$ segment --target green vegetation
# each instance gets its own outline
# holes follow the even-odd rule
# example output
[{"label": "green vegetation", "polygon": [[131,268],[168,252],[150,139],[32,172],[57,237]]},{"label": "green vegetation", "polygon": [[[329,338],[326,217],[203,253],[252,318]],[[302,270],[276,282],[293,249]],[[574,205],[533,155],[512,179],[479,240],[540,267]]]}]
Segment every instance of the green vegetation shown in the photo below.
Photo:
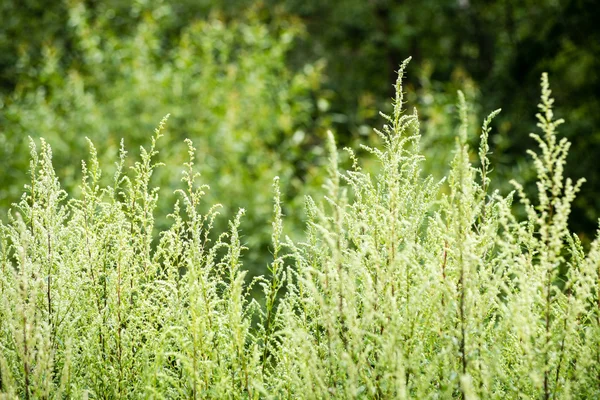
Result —
[{"label": "green vegetation", "polygon": [[[169,213],[170,225],[158,229],[160,196],[155,184],[164,168],[157,162],[166,127],[166,117],[132,166],[122,146],[112,175],[104,179],[97,150],[89,141],[90,154],[77,191],[69,196],[61,187],[52,164],[52,151],[48,142],[30,140],[29,184],[0,230],[0,392],[7,398],[404,398],[595,398],[600,396],[600,238],[587,254],[566,223],[580,185],[563,176],[569,141],[558,137],[547,75],[542,75],[542,98],[537,116],[542,134],[532,135],[540,150],[531,154],[537,178],[537,197],[531,199],[515,179],[516,190],[506,197],[491,189],[488,137],[496,110],[483,123],[478,148],[469,148],[469,120],[465,97],[459,92],[460,123],[447,184],[424,175],[418,112],[405,112],[402,80],[407,61],[400,67],[392,110],[373,140],[380,145],[361,147],[366,159],[352,150],[339,154],[332,134],[328,134],[324,187],[318,195],[306,197],[306,232],[300,240],[284,236],[285,175],[273,180],[274,202],[271,233],[269,273],[251,281],[264,292],[264,305],[250,297],[243,260],[255,250],[239,235],[245,211],[229,213],[228,229],[218,231],[219,207],[206,202],[210,192],[197,172],[198,152],[189,139],[181,189]],[[517,218],[510,207],[515,193],[524,209],[524,219]],[[168,120],[169,129],[179,122]]]},{"label": "green vegetation", "polygon": [[[200,150],[199,170],[212,188],[206,200],[208,204],[221,203],[226,214],[233,214],[240,206],[250,210],[242,223],[242,231],[251,232],[248,243],[256,251],[249,261],[255,274],[268,262],[268,223],[271,205],[271,177],[282,176],[282,190],[290,197],[290,206],[302,209],[303,183],[311,158],[310,144],[299,131],[310,118],[312,106],[308,99],[313,87],[319,84],[319,71],[307,67],[305,71],[293,72],[285,66],[285,58],[295,36],[302,34],[299,24],[281,22],[279,27],[265,25],[250,15],[243,20],[225,24],[217,18],[197,21],[181,29],[166,45],[160,41],[168,32],[169,10],[142,13],[138,21],[125,32],[114,31],[109,13],[95,18],[81,4],[68,8],[68,22],[77,56],[70,65],[62,66],[69,53],[59,45],[52,43],[44,45],[43,68],[36,64],[22,68],[36,77],[30,82],[25,78],[4,106],[0,123],[0,168],[3,172],[3,189],[0,193],[0,204],[5,210],[19,198],[26,175],[28,137],[44,137],[54,150],[56,171],[65,189],[77,191],[79,166],[87,151],[87,137],[98,145],[98,158],[108,171],[101,179],[103,184],[107,184],[123,138],[128,151],[135,152],[148,141],[148,135],[163,115],[171,113],[169,133],[160,143],[160,161],[167,165],[155,172],[155,183],[163,189],[158,201],[157,225],[162,229],[170,225],[166,218],[175,199],[172,193],[179,180],[178,166],[185,162],[188,153],[183,140],[189,136]],[[224,231],[228,226],[218,220],[217,228]]]},{"label": "green vegetation", "polygon": [[[393,95],[389,83],[401,61],[411,54],[419,68],[406,81],[408,100],[422,108],[423,152],[448,161],[446,147],[436,145],[441,140],[452,143],[452,125],[447,123],[448,108],[454,105],[455,90],[463,90],[477,107],[472,110],[481,121],[488,111],[502,104],[503,110],[490,137],[491,158],[498,178],[492,185],[505,193],[510,190],[509,181],[514,176],[522,177],[527,194],[535,195],[535,172],[530,166],[523,150],[536,145],[524,132],[535,130],[536,121],[528,106],[538,93],[537,80],[544,70],[553,78],[553,89],[561,101],[560,116],[570,121],[561,132],[573,142],[567,176],[586,176],[587,182],[574,204],[571,225],[587,246],[594,236],[600,216],[600,173],[594,155],[600,152],[600,83],[600,33],[596,16],[600,14],[600,3],[594,0],[490,0],[486,1],[466,0],[343,0],[333,1],[311,0],[272,0],[293,15],[299,15],[310,35],[296,51],[306,56],[302,59],[326,59],[324,96],[331,104],[332,126],[343,145],[355,145],[365,128],[378,126],[376,110],[390,111],[387,100]],[[425,167],[437,176],[443,176],[446,164],[443,169]]]},{"label": "green vegetation", "polygon": [[[600,398],[600,241],[597,237],[600,179],[593,155],[598,151],[600,43],[594,0],[529,1],[385,0],[216,0],[0,1],[0,244],[0,398]],[[522,134],[535,129],[533,106],[539,75],[543,76],[537,135]],[[561,104],[554,117],[547,76],[548,71]],[[404,57],[414,54],[413,73],[404,79]],[[405,103],[417,106],[419,114],[404,109]]]},{"label": "green vegetation", "polygon": [[[536,143],[523,133],[535,129],[535,119],[528,107],[537,92],[537,78],[546,70],[553,78],[553,88],[562,102],[559,115],[570,122],[560,131],[573,142],[566,176],[589,179],[574,203],[570,226],[588,250],[600,215],[600,178],[593,157],[600,143],[598,101],[600,90],[600,31],[596,19],[598,4],[593,0],[488,1],[448,0],[338,0],[334,1],[308,0],[135,0],[129,3],[118,0],[0,1],[0,13],[5,17],[0,27],[0,171],[2,178],[0,219],[6,222],[6,210],[19,199],[27,171],[28,137],[44,137],[53,148],[56,172],[65,190],[77,192],[79,161],[87,156],[86,136],[98,145],[98,157],[105,170],[103,185],[109,184],[122,137],[130,154],[135,156],[162,115],[171,114],[170,130],[160,144],[159,160],[167,166],[156,171],[155,184],[160,187],[156,226],[165,230],[178,179],[177,167],[186,161],[185,138],[191,138],[199,150],[198,168],[213,190],[207,192],[206,204],[220,203],[228,216],[242,206],[247,212],[240,229],[252,250],[245,260],[251,276],[264,274],[270,259],[269,244],[270,187],[272,176],[280,175],[288,232],[296,240],[302,236],[303,197],[323,185],[319,170],[327,130],[333,130],[340,147],[355,147],[364,163],[372,163],[358,145],[377,146],[369,132],[380,124],[378,110],[391,113],[392,84],[399,63],[412,54],[415,73],[406,78],[407,99],[421,110],[423,170],[439,179],[446,175],[454,144],[456,90],[463,90],[471,102],[470,123],[484,119],[487,111],[501,105],[504,111],[496,119],[488,142],[495,175],[489,190],[511,191],[510,179],[519,176],[528,195],[535,195],[535,174],[523,151]],[[228,229],[223,220],[216,220],[216,232]]]}]

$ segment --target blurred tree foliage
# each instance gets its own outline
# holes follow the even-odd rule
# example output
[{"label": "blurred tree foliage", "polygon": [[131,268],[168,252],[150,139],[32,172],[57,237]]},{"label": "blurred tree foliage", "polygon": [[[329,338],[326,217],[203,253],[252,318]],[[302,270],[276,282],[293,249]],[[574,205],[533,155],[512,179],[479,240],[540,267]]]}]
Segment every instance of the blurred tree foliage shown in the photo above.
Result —
[{"label": "blurred tree foliage", "polygon": [[[114,161],[121,136],[130,150],[144,143],[164,113],[172,113],[161,157],[184,162],[183,137],[195,140],[205,181],[212,186],[207,202],[223,202],[227,214],[241,205],[249,210],[243,230],[251,247],[262,249],[257,258],[249,261],[255,269],[266,265],[270,207],[270,181],[279,174],[289,201],[292,234],[301,210],[303,191],[320,184],[316,163],[324,129],[332,127],[343,145],[374,140],[370,127],[380,125],[379,110],[387,111],[396,68],[407,55],[414,58],[406,87],[410,103],[421,106],[429,171],[440,177],[447,169],[457,122],[446,120],[456,101],[456,89],[463,89],[470,100],[473,121],[479,121],[491,110],[503,107],[491,137],[492,161],[502,183],[510,176],[533,177],[524,160],[529,132],[536,130],[532,101],[537,98],[541,71],[549,71],[556,99],[558,116],[568,120],[561,130],[573,143],[569,175],[588,178],[573,214],[573,228],[584,235],[594,232],[600,212],[600,174],[593,155],[600,150],[599,76],[600,52],[599,6],[595,0],[500,0],[484,1],[462,0],[267,0],[97,1],[69,0],[59,1],[26,0],[0,2],[0,131],[1,207],[6,207],[18,197],[27,172],[26,136],[44,136],[52,144],[59,173],[70,188],[77,186],[79,160],[86,157],[85,136],[96,142],[107,165]],[[155,178],[165,194],[171,193],[180,172],[165,169]]]}]

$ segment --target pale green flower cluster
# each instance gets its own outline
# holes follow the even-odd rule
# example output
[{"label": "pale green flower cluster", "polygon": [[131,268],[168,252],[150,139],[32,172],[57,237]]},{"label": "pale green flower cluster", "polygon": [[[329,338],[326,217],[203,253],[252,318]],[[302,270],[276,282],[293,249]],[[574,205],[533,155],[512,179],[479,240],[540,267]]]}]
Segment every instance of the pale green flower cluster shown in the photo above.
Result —
[{"label": "pale green flower cluster", "polygon": [[569,141],[557,137],[556,128],[563,120],[554,120],[547,76],[543,75],[539,122],[543,135],[533,135],[541,150],[532,154],[537,174],[537,200],[528,199],[522,186],[513,182],[527,217],[521,221],[512,211],[513,194],[490,193],[489,132],[494,112],[482,123],[478,162],[471,164],[468,142],[467,105],[459,92],[460,125],[446,190],[443,183],[422,175],[418,113],[403,110],[402,79],[408,60],[400,67],[392,115],[382,115],[386,123],[378,133],[382,148],[363,147],[379,163],[376,171],[367,172],[354,152],[347,148],[352,167],[342,172],[333,136],[329,136],[327,178],[322,199],[306,198],[306,240],[297,243],[284,236],[282,202],[278,177],[274,181],[274,206],[270,274],[252,281],[263,288],[264,300],[251,300],[242,260],[245,249],[238,227],[245,211],[240,210],[216,241],[210,237],[219,206],[200,214],[205,186],[199,185],[194,166],[196,151],[191,142],[178,202],[173,207],[171,227],[156,236],[153,215],[158,195],[150,180],[155,169],[156,144],[165,128],[165,119],[128,174],[123,146],[111,187],[100,187],[101,170],[92,143],[89,162],[84,164],[80,196],[71,199],[61,188],[52,167],[50,147],[42,140],[40,151],[31,143],[30,184],[0,232],[0,398],[254,398],[378,398],[467,398],[600,398],[600,240],[595,240],[587,254],[567,224],[570,206],[581,185],[563,177]]}]

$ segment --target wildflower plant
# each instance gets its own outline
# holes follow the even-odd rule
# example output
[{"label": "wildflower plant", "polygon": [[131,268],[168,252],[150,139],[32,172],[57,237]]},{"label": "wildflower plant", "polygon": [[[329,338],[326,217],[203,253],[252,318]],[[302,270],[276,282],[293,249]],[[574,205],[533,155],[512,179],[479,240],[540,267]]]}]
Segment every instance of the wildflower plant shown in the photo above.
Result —
[{"label": "wildflower plant", "polygon": [[[491,191],[488,135],[497,110],[483,121],[475,165],[469,144],[468,105],[462,93],[458,93],[459,127],[447,184],[423,176],[418,113],[405,111],[401,81],[409,60],[400,65],[392,111],[377,134],[382,147],[363,147],[379,165],[377,171],[366,171],[352,149],[345,149],[352,166],[344,172],[333,135],[329,133],[327,177],[321,198],[306,197],[306,236],[299,242],[285,236],[280,179],[275,177],[270,273],[246,285],[243,257],[248,250],[239,229],[245,210],[238,210],[225,232],[213,234],[220,206],[206,207],[202,202],[208,187],[199,183],[193,143],[187,139],[188,158],[167,229],[157,233],[154,222],[158,191],[152,184],[158,145],[166,125],[165,117],[137,161],[128,169],[127,153],[122,145],[111,186],[104,186],[96,149],[90,141],[90,159],[82,164],[81,192],[75,199],[62,190],[53,168],[51,147],[42,139],[40,148],[31,140],[30,181],[20,202],[11,209],[8,222],[0,227],[0,394],[5,398],[409,398],[594,398],[600,396],[600,240],[596,238],[587,254],[567,224],[571,205],[583,181],[573,182],[563,176],[569,141],[558,138],[548,77],[543,75],[539,122],[542,134],[532,134],[541,152],[530,152],[537,172],[537,199],[528,198],[519,182],[507,197]],[[526,211],[523,221],[511,211],[515,194]],[[253,284],[263,289],[262,304],[249,296]]]}]

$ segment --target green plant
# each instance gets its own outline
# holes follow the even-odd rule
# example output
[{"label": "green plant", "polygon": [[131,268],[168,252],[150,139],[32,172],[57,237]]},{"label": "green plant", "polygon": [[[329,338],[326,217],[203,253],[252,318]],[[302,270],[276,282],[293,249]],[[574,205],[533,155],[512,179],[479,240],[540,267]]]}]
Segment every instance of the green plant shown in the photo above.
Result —
[{"label": "green plant", "polygon": [[[191,138],[200,150],[198,168],[212,188],[203,204],[221,203],[228,216],[242,206],[249,211],[241,223],[253,251],[245,260],[252,276],[263,272],[268,259],[271,178],[276,174],[282,177],[282,189],[290,202],[302,203],[306,164],[311,164],[313,143],[304,134],[297,136],[296,131],[306,131],[313,112],[312,94],[320,85],[320,70],[308,64],[295,72],[286,66],[287,55],[298,37],[302,36],[302,27],[292,20],[264,21],[251,9],[236,19],[228,20],[217,14],[192,13],[181,27],[175,29],[177,7],[168,3],[125,7],[132,14],[119,24],[109,3],[95,6],[78,0],[63,4],[60,15],[69,38],[68,45],[58,38],[40,43],[42,59],[24,57],[20,62],[20,79],[14,92],[0,100],[0,167],[3,171],[4,190],[0,191],[0,206],[7,208],[19,199],[27,169],[27,138],[43,136],[54,150],[55,168],[65,190],[76,195],[78,188],[78,164],[70,161],[84,158],[87,152],[86,136],[98,144],[98,158],[106,173],[101,179],[113,173],[113,161],[118,155],[121,137],[132,155],[138,155],[139,147],[146,144],[157,120],[171,112],[170,130],[160,143],[160,159],[166,165],[154,172],[154,184],[162,188],[157,205],[156,224],[162,231],[170,226],[167,218],[175,198],[173,191],[179,183],[178,169],[187,156],[184,138]],[[216,220],[218,231],[228,230],[225,221]]]},{"label": "green plant", "polygon": [[196,149],[187,141],[189,159],[183,173],[184,185],[170,215],[171,227],[161,231],[156,249],[152,247],[157,192],[151,182],[158,165],[156,157],[166,118],[128,174],[123,145],[111,185],[103,186],[95,148],[90,144],[90,159],[84,164],[79,196],[69,198],[60,186],[53,169],[51,147],[43,140],[39,151],[31,140],[30,185],[1,228],[0,323],[0,392],[7,398],[91,397],[96,398],[523,398],[593,398],[600,395],[600,270],[600,239],[596,239],[587,255],[566,226],[571,204],[580,185],[562,177],[569,143],[555,135],[561,121],[554,120],[547,76],[543,75],[539,120],[543,135],[534,135],[542,153],[531,153],[538,176],[538,200],[534,204],[515,181],[517,194],[527,213],[522,222],[510,210],[514,192],[505,197],[489,192],[490,174],[488,135],[495,110],[482,125],[478,167],[471,165],[466,100],[459,92],[460,123],[446,191],[433,177],[422,177],[418,112],[405,113],[402,80],[408,60],[400,66],[393,111],[377,134],[383,147],[364,147],[379,164],[376,173],[364,170],[351,148],[347,150],[352,166],[342,173],[333,135],[329,134],[327,177],[322,200],[306,199],[307,226],[304,242],[284,237],[280,180],[276,177],[270,275],[253,280],[264,289],[264,306],[249,297],[242,260],[243,245],[238,232],[244,210],[239,210],[226,231],[211,239],[219,206],[201,212],[206,187],[199,184],[195,165]]}]

